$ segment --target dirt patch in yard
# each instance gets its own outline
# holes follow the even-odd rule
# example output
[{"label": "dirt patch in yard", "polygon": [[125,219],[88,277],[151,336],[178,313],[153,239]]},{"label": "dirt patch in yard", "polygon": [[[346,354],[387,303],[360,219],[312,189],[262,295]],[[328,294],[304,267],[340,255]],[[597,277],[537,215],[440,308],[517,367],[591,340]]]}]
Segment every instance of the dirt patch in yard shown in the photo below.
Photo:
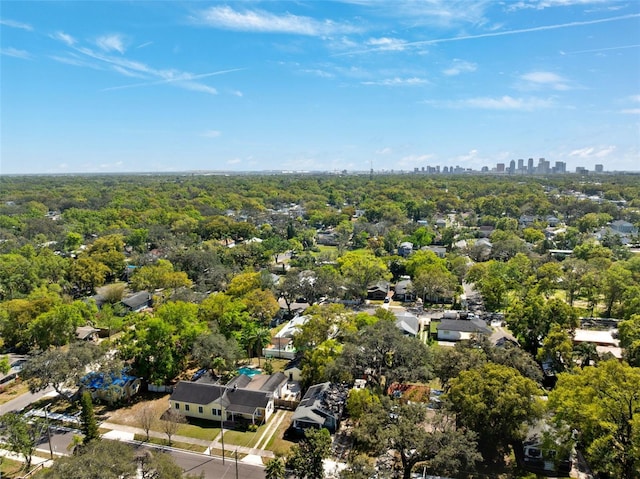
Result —
[{"label": "dirt patch in yard", "polygon": [[146,407],[151,407],[154,413],[154,417],[159,420],[161,415],[169,408],[169,394],[164,394],[160,396],[155,394],[142,394],[136,397],[136,402],[130,405],[124,406],[115,410],[110,410],[105,413],[105,420],[113,423],[136,427],[140,427],[140,423],[141,411]]}]

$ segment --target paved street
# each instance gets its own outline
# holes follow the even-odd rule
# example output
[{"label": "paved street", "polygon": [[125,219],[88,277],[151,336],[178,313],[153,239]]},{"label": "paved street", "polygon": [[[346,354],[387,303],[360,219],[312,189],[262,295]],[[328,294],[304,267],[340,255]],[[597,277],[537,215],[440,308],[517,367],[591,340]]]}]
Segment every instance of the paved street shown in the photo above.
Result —
[{"label": "paved street", "polygon": [[19,411],[23,409],[27,406],[37,401],[43,397],[49,394],[54,393],[53,388],[49,387],[49,388],[34,394],[28,392],[17,397],[1,405],[0,406],[0,416],[8,412]]}]

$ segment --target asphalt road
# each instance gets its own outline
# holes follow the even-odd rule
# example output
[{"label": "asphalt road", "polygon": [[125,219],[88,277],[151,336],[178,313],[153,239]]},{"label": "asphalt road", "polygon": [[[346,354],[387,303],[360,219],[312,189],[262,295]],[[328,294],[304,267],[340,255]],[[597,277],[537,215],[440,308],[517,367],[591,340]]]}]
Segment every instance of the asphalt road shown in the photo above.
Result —
[{"label": "asphalt road", "polygon": [[53,390],[50,386],[49,388],[34,394],[27,392],[19,396],[12,400],[0,405],[0,415],[13,411],[19,411],[32,403],[37,401]]},{"label": "asphalt road", "polygon": [[200,454],[171,450],[170,453],[173,457],[175,461],[186,473],[198,476],[202,472],[206,479],[264,479],[265,475],[262,467],[245,464],[239,461],[237,465],[237,475],[235,461],[227,458],[223,466],[221,458],[204,456]]}]

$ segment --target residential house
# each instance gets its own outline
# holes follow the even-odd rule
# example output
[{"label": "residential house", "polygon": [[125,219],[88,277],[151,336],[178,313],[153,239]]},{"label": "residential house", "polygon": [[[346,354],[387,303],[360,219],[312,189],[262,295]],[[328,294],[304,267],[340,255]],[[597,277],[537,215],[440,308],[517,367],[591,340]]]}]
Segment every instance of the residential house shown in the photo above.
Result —
[{"label": "residential house", "polygon": [[294,381],[298,382],[302,381],[302,368],[301,364],[302,360],[302,356],[298,356],[285,365],[284,372],[289,381]]},{"label": "residential house", "polygon": [[418,319],[415,315],[404,311],[394,313],[396,317],[395,325],[403,334],[407,336],[416,337],[420,331],[420,327]]},{"label": "residential house", "polygon": [[388,295],[390,288],[389,282],[385,281],[378,281],[376,284],[370,285],[367,291],[367,298],[373,300],[384,300]]},{"label": "residential house", "polygon": [[238,376],[226,385],[181,381],[176,385],[169,399],[170,407],[184,416],[216,421],[247,421],[253,424],[267,422],[274,410],[274,398],[281,396],[286,385],[286,377],[282,372],[274,375],[257,375],[252,378],[245,375]]},{"label": "residential house", "polygon": [[113,373],[107,374],[100,372],[92,372],[83,377],[80,381],[81,385],[81,389],[89,391],[93,400],[100,400],[112,404],[124,400],[128,400],[139,392],[141,384],[140,378],[128,375],[123,372],[119,375]]},{"label": "residential house", "polygon": [[149,307],[151,307],[152,303],[152,298],[150,293],[146,291],[141,291],[126,298],[121,301],[127,312],[139,312]]},{"label": "residential house", "polygon": [[433,252],[437,256],[440,258],[445,258],[447,252],[445,247],[439,246],[426,246],[421,249]]},{"label": "residential house", "polygon": [[409,256],[413,251],[413,243],[406,241],[407,242],[402,242],[398,247],[398,255],[405,258]]},{"label": "residential house", "polygon": [[443,341],[458,341],[471,339],[473,336],[481,334],[486,335],[491,335],[491,330],[486,326],[482,320],[476,319],[475,318],[470,320],[448,319],[443,319],[437,326],[437,339]]},{"label": "residential house", "polygon": [[617,220],[612,222],[611,222],[610,226],[612,230],[613,230],[619,233],[629,235],[633,235],[638,234],[638,228],[634,227],[632,223],[622,220]]},{"label": "residential house", "polygon": [[410,279],[402,279],[396,283],[394,290],[394,300],[406,302],[411,301],[415,301],[416,297],[415,293],[413,289],[413,285]]},{"label": "residential house", "polygon": [[437,220],[436,218],[435,224],[436,228],[440,229],[445,228],[447,227],[447,223],[446,219],[442,218],[438,218]]},{"label": "residential house", "polygon": [[613,336],[617,333],[617,329],[601,330],[597,330],[581,329],[579,328],[574,331],[573,343],[577,344],[586,343],[590,343],[594,344],[599,355],[601,355],[609,353],[618,359],[622,359],[622,350],[619,346],[619,340]]},{"label": "residential house", "polygon": [[496,227],[488,225],[483,225],[478,228],[478,236],[482,238],[486,238],[490,237]]},{"label": "residential house", "polygon": [[556,217],[552,215],[548,215],[546,218],[546,220],[548,227],[553,228],[557,227],[560,222],[560,220]]},{"label": "residential house", "polygon": [[76,328],[76,339],[80,341],[96,341],[98,338],[99,329],[86,325],[88,326],[81,326]]},{"label": "residential house", "polygon": [[293,344],[292,338],[288,337],[273,337],[269,344],[262,349],[262,356],[269,358],[276,358],[293,359],[296,355],[296,350]]},{"label": "residential house", "polygon": [[328,429],[332,434],[338,429],[346,402],[348,391],[345,387],[327,382],[314,385],[309,388],[293,414],[292,423],[293,429],[299,433],[303,433],[307,429],[311,427]]},{"label": "residential house", "polygon": [[520,228],[525,228],[533,225],[538,218],[536,216],[530,215],[523,215],[525,214],[521,215],[518,221]]}]

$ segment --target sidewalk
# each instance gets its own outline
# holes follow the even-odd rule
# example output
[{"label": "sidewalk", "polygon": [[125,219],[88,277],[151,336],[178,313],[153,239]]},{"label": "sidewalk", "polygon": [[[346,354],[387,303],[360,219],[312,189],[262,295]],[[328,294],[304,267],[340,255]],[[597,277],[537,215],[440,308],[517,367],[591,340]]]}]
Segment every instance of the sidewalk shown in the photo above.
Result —
[{"label": "sidewalk", "polygon": [[[146,436],[146,432],[141,428],[106,422],[100,424],[100,428],[111,429],[101,437],[111,439],[129,441],[134,441],[134,435]],[[264,450],[256,447],[254,448],[225,443],[225,451],[235,451],[246,456],[240,462],[263,465],[262,457],[271,458],[275,457],[273,452]],[[219,435],[211,441],[184,436],[174,435],[171,442],[179,442],[203,446],[205,449],[202,455],[211,455],[211,450],[223,450],[221,439]],[[258,446],[261,442],[266,445],[271,437],[285,417],[283,412],[279,417],[275,416],[257,443]],[[167,439],[167,435],[160,432],[151,430],[148,435],[154,438]]]}]

